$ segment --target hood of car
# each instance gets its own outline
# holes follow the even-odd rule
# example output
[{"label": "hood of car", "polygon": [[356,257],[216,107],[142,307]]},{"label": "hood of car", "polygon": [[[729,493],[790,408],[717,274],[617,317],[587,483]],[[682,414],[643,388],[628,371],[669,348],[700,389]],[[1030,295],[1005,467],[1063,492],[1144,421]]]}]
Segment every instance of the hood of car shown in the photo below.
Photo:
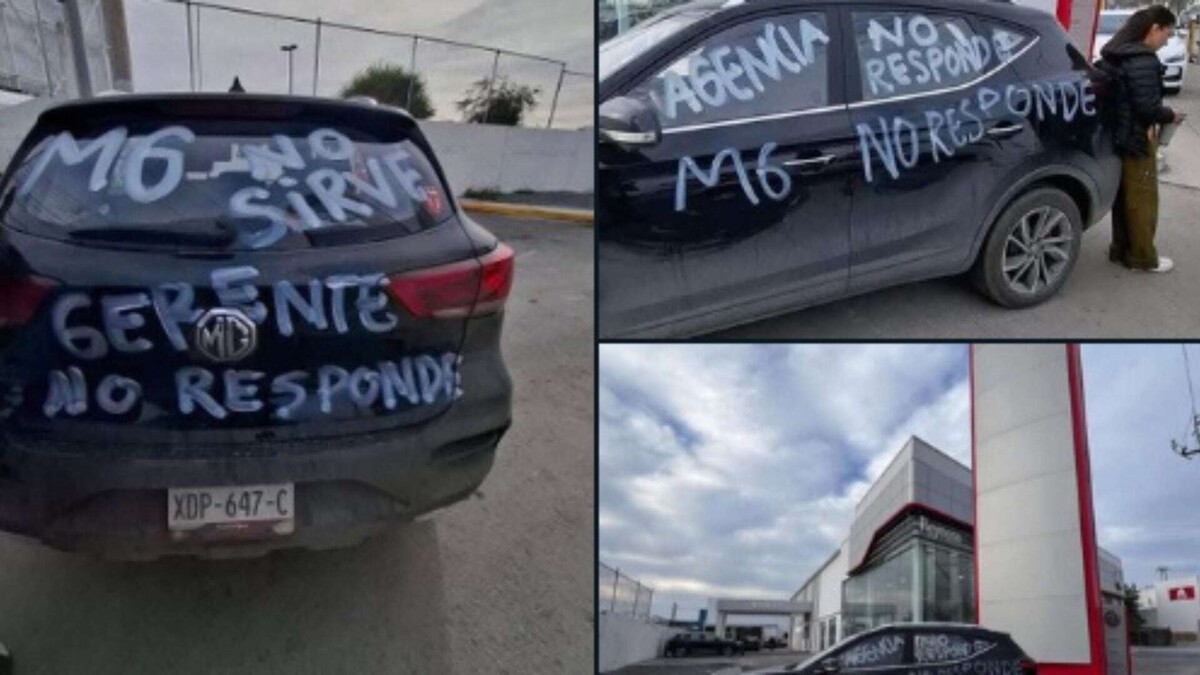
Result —
[{"label": "hood of car", "polygon": [[[1172,36],[1166,45],[1157,52],[1158,57],[1164,64],[1174,62],[1186,61],[1186,46],[1185,41],[1177,36]],[[1093,61],[1101,58],[1101,51],[1113,36],[1105,34],[1097,34],[1095,40],[1093,51]]]}]

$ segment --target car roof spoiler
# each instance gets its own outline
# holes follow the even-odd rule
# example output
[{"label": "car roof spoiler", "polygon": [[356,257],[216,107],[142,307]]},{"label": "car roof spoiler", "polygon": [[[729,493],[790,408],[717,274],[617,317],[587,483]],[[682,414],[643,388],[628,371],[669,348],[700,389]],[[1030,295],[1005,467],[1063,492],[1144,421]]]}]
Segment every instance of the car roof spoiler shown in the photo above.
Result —
[{"label": "car roof spoiler", "polygon": [[378,126],[382,136],[394,135],[398,129],[412,129],[416,124],[413,118],[400,108],[357,101],[299,96],[240,93],[178,93],[174,94],[135,94],[73,100],[47,108],[38,118],[37,126],[59,128],[91,127],[103,124],[102,120],[141,118],[175,120],[225,118],[281,120],[308,120],[327,123],[332,126],[347,126],[368,129]]}]

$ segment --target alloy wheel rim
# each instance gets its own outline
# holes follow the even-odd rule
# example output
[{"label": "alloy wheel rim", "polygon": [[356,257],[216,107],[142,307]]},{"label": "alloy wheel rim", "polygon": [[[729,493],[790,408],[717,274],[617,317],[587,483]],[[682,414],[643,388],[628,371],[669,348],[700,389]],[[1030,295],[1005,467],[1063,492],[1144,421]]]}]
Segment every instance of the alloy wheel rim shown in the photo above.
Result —
[{"label": "alloy wheel rim", "polygon": [[1006,239],[1001,263],[1004,277],[1011,289],[1023,294],[1032,295],[1052,286],[1063,276],[1070,260],[1073,239],[1070,220],[1062,210],[1049,206],[1043,206],[1024,214]]}]

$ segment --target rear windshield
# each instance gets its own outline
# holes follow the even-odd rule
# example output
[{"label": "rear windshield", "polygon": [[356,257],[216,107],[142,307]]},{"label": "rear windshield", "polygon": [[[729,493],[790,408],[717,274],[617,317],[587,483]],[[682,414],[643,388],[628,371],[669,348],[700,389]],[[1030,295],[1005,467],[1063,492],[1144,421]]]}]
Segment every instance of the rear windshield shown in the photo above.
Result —
[{"label": "rear windshield", "polygon": [[451,215],[443,187],[424,152],[406,138],[377,139],[362,131],[303,122],[270,120],[229,121],[189,119],[183,122],[115,124],[85,131],[55,131],[45,136],[19,163],[3,198],[3,220],[8,226],[42,236],[117,244],[232,249],[294,248],[330,242],[360,241],[401,236],[430,228]]}]

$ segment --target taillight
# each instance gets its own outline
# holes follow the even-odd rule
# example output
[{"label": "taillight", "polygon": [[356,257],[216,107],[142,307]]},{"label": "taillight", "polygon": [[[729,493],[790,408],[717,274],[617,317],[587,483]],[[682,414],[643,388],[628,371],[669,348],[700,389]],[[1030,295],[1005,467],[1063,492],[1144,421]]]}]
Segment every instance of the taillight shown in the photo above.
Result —
[{"label": "taillight", "polygon": [[1021,675],[1037,675],[1038,669],[1036,662],[1030,659],[1023,659],[1019,661],[1019,671]]},{"label": "taillight", "polygon": [[53,286],[52,282],[34,277],[17,278],[0,276],[0,328],[23,325],[32,317]]},{"label": "taillight", "polygon": [[513,250],[500,243],[496,249],[480,258],[452,263],[441,266],[389,276],[388,293],[413,315],[422,318],[460,318],[498,312],[503,306],[511,289],[513,274]]}]

